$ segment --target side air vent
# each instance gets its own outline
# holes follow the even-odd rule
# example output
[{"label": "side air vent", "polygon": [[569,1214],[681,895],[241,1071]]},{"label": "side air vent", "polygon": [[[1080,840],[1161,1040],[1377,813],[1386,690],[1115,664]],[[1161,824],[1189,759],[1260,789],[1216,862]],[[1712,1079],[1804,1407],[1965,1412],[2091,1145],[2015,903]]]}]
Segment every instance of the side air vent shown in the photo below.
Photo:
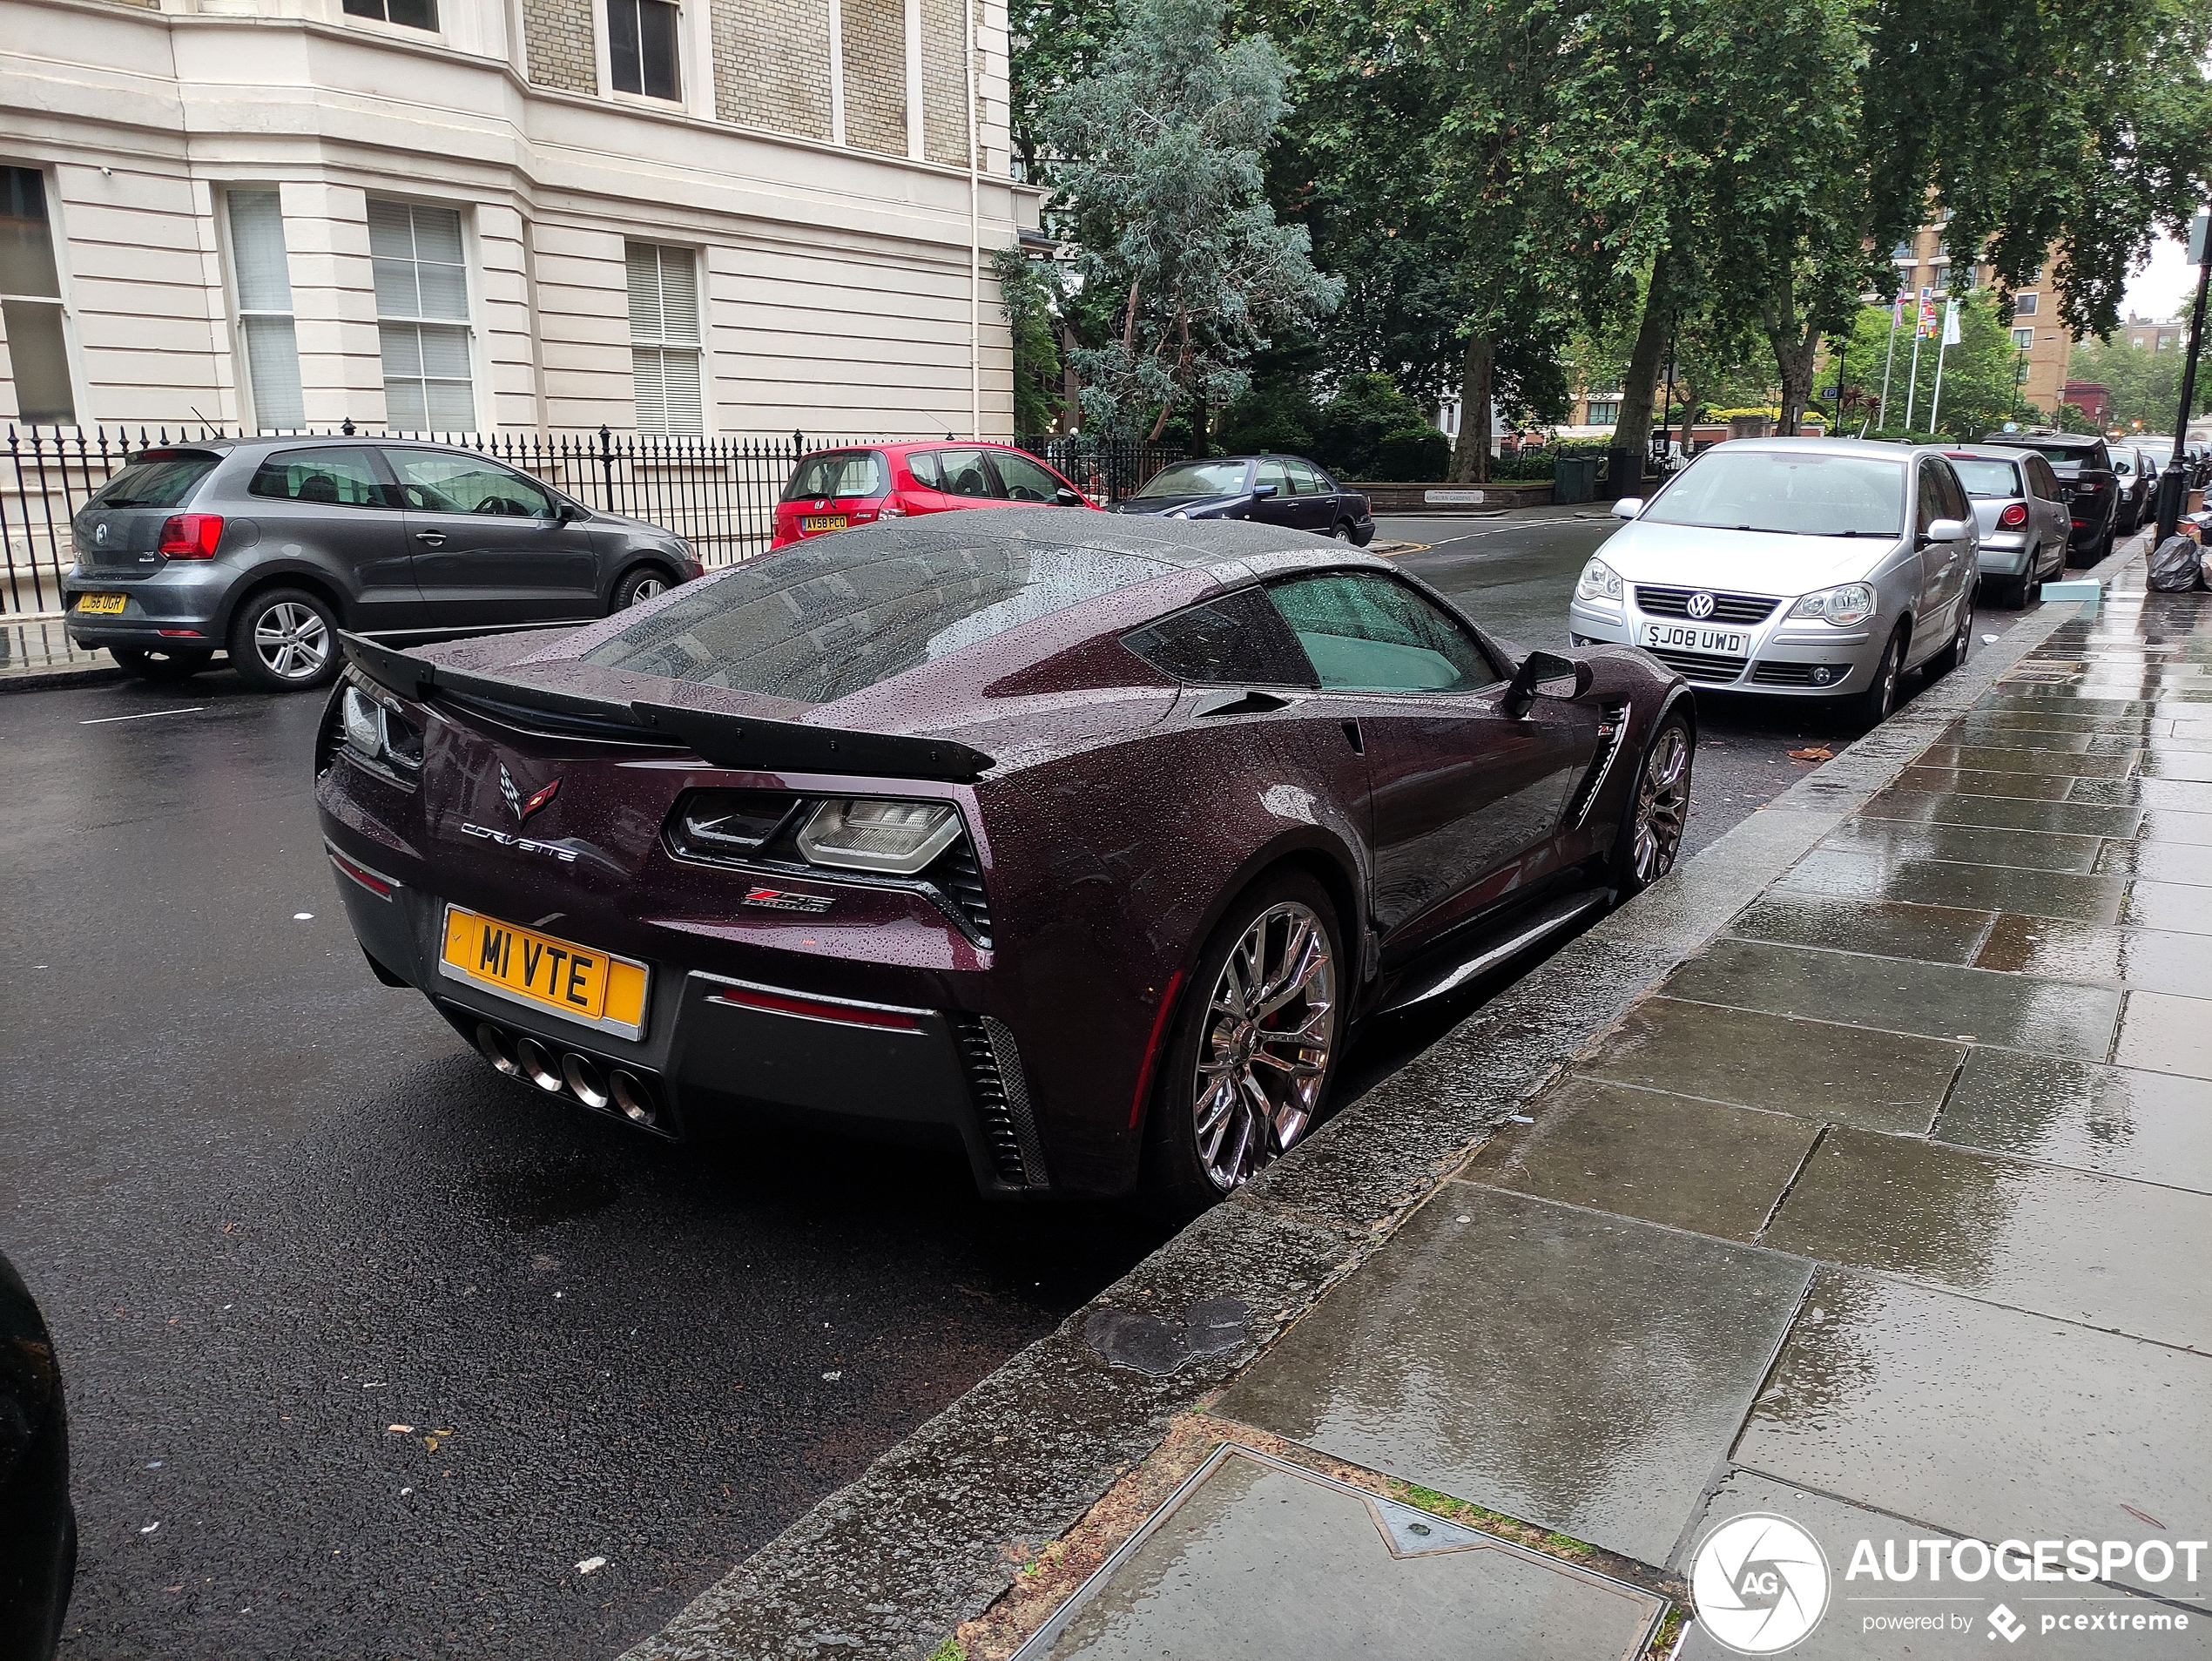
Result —
[{"label": "side air vent", "polygon": [[955,841],[924,874],[924,879],[953,902],[973,931],[978,944],[988,949],[992,945],[992,922],[988,898],[973,847],[965,834]]},{"label": "side air vent", "polygon": [[1568,828],[1578,827],[1586,821],[1599,795],[1621,747],[1631,711],[1631,705],[1622,703],[1606,707],[1598,730],[1596,747],[1589,767],[1569,802],[1564,821]]},{"label": "side air vent", "polygon": [[988,1155],[1001,1180],[1016,1187],[1045,1187],[1047,1178],[1024,1076],[1010,1030],[995,1016],[956,1016],[954,1027]]}]

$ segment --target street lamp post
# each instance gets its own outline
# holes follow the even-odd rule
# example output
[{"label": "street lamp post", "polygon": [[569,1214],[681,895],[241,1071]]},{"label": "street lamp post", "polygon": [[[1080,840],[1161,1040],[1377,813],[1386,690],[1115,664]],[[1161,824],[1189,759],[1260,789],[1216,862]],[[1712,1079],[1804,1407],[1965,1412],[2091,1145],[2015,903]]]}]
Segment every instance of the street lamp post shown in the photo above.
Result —
[{"label": "street lamp post", "polygon": [[2196,367],[2202,348],[2209,281],[2212,281],[2212,248],[2208,248],[2209,233],[2212,233],[2212,210],[2200,210],[2190,226],[2188,255],[2200,272],[2192,314],[2171,463],[2160,480],[2155,545],[2175,534],[2187,483],[2182,467],[2187,429],[2195,401]]}]

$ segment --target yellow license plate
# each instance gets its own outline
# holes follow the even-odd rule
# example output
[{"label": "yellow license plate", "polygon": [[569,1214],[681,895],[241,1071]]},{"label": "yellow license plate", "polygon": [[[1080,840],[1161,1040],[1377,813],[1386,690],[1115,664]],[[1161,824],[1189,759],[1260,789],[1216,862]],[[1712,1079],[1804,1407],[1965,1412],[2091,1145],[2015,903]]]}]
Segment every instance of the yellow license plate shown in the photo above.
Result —
[{"label": "yellow license plate", "polygon": [[454,906],[447,907],[442,968],[446,975],[533,1007],[633,1038],[642,1037],[650,974],[645,965]]},{"label": "yellow license plate", "polygon": [[76,608],[80,613],[120,614],[125,611],[128,598],[122,594],[84,593],[79,597]]},{"label": "yellow license plate", "polygon": [[802,519],[802,529],[806,533],[840,530],[848,527],[848,516],[841,514],[805,516]]}]

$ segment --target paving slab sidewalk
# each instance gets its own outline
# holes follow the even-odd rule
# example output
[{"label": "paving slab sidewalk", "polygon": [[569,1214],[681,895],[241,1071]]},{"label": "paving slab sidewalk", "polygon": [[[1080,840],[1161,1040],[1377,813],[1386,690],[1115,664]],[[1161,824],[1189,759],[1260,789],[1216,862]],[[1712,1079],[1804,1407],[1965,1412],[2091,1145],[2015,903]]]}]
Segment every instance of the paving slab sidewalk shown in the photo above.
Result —
[{"label": "paving slab sidewalk", "polygon": [[0,614],[0,692],[27,691],[120,678],[124,671],[106,652],[81,650],[68,639],[62,613]]},{"label": "paving slab sidewalk", "polygon": [[[2145,594],[2139,564],[2121,563],[2101,609],[2027,625],[1498,998],[1239,1197],[1185,1231],[1080,1318],[1010,1363],[631,1652],[637,1661],[742,1655],[990,1656],[1386,1654],[1413,1647],[1521,1660],[1722,1651],[1680,1616],[1695,1547],[1723,1519],[1763,1509],[1811,1529],[1829,1558],[1831,1607],[1794,1655],[1989,1654],[2000,1602],[2047,1654],[2212,1655],[2212,1563],[2174,1549],[2212,1530],[2212,600]],[[2155,1541],[2167,1549],[2076,1581],[1892,1585],[1844,1574],[1858,1545],[1933,1539]]]}]

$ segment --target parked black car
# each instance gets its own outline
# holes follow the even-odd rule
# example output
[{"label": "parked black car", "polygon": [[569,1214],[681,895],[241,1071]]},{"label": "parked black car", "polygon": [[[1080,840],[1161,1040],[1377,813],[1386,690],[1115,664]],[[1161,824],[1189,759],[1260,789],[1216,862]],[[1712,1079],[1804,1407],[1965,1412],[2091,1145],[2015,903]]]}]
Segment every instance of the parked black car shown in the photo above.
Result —
[{"label": "parked black car", "polygon": [[1345,488],[1313,463],[1295,456],[1264,455],[1188,461],[1165,467],[1134,495],[1112,507],[1115,512],[1190,519],[1243,519],[1307,531],[1364,546],[1372,539],[1375,526],[1366,496]]},{"label": "parked black car", "polygon": [[67,1429],[60,1374],[50,1334],[22,1278],[4,1256],[0,1256],[0,1661],[47,1661],[55,1649],[72,1585],[77,1549],[76,1523],[68,1489]]},{"label": "parked black car", "polygon": [[656,525],[590,510],[533,477],[468,449],[365,437],[290,437],[181,443],[137,455],[91,497],[72,523],[76,564],[61,582],[70,638],[83,648],[106,648],[125,667],[150,679],[179,679],[207,667],[219,646],[247,682],[270,691],[299,691],[325,685],[338,672],[337,630],[428,637],[598,618],[700,574],[702,568],[685,539]]},{"label": "parked black car", "polygon": [[1985,445],[2034,450],[2048,460],[2067,499],[2071,523],[2068,564],[2094,564],[2110,554],[2115,536],[2125,525],[2122,490],[2106,440],[2101,436],[2033,430],[1988,434],[1980,442]]},{"label": "parked black car", "polygon": [[2153,451],[2134,442],[2121,442],[2108,445],[2121,498],[2116,515],[2119,530],[2125,533],[2138,530],[2155,516],[2156,485],[2160,471],[2158,458]]}]

